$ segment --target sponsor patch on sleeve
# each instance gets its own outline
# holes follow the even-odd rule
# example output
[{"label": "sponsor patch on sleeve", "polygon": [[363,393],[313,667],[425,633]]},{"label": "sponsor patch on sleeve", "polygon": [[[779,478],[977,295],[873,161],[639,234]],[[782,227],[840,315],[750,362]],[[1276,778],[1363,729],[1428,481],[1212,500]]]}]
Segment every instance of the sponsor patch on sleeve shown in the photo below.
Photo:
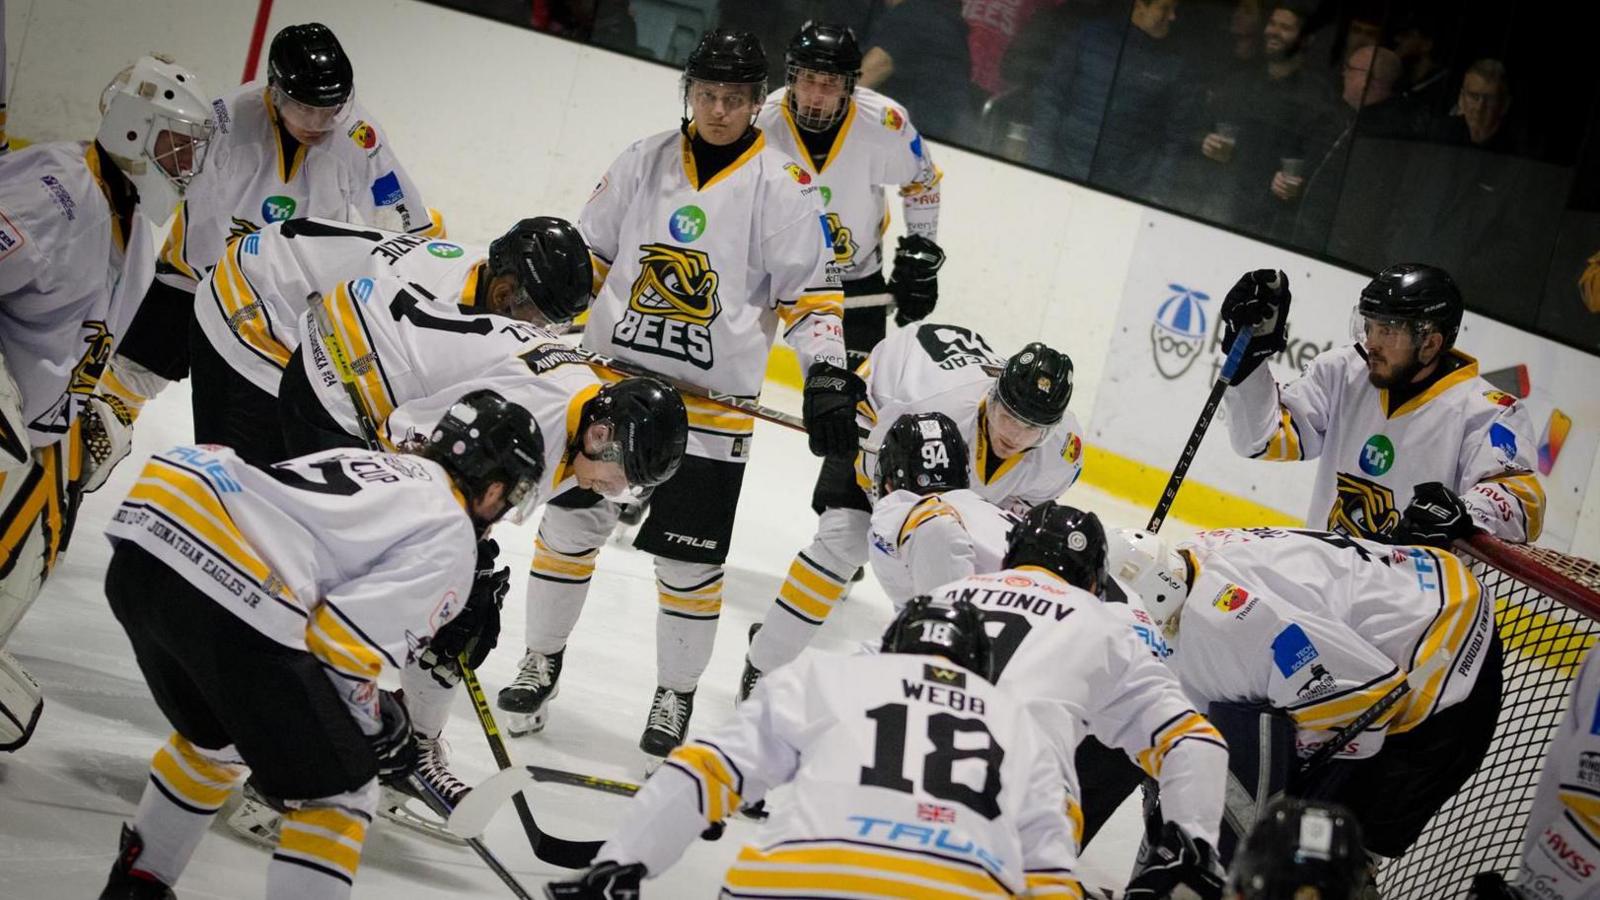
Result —
[{"label": "sponsor patch on sleeve", "polygon": [[0,210],[0,260],[4,259],[26,243],[25,233],[5,214],[4,210]]},{"label": "sponsor patch on sleeve", "polygon": [[1318,651],[1299,624],[1292,624],[1285,628],[1273,639],[1272,648],[1274,662],[1281,675],[1287,679],[1304,667],[1318,656]]},{"label": "sponsor patch on sleeve", "polygon": [[378,178],[372,184],[372,193],[374,204],[378,206],[387,206],[399,203],[405,197],[396,172],[391,170]]}]

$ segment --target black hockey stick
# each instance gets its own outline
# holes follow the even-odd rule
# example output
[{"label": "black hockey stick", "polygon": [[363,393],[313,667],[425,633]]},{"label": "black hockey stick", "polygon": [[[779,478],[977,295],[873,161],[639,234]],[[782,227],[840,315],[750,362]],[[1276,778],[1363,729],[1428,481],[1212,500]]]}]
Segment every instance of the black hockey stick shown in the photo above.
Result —
[{"label": "black hockey stick", "polygon": [[665,382],[682,394],[705,399],[748,414],[753,417],[804,432],[806,428],[802,418],[761,404],[752,398],[717,391],[657,373],[647,368],[598,353],[580,345],[573,348],[593,364],[627,376],[649,376]]},{"label": "black hockey stick", "polygon": [[535,765],[526,765],[526,769],[535,781],[581,787],[624,796],[633,796],[640,788],[639,784]]},{"label": "black hockey stick", "polygon": [[1145,529],[1153,534],[1159,531],[1175,499],[1179,489],[1193,460],[1232,377],[1238,369],[1253,333],[1251,329],[1242,329],[1230,347],[1218,377],[1178,459],[1160,499]]},{"label": "black hockey stick", "polygon": [[1309,774],[1332,758],[1363,732],[1386,714],[1416,687],[1423,685],[1441,668],[1449,664],[1452,657],[1441,649],[1427,662],[1407,674],[1406,678],[1337,732],[1301,763],[1299,773],[1302,777]]},{"label": "black hockey stick", "polygon": [[[467,844],[506,885],[514,895],[523,900],[535,900],[516,878],[487,847],[479,836],[465,837]],[[447,800],[417,773],[413,772],[408,776],[408,783],[412,789],[435,813],[448,820],[453,811]]]}]

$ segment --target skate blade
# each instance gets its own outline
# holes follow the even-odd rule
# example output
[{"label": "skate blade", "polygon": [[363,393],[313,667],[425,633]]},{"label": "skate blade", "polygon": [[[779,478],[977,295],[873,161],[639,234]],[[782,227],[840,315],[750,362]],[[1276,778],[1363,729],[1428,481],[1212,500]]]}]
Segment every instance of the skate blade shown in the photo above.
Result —
[{"label": "skate blade", "polygon": [[543,731],[548,721],[547,712],[527,713],[503,712],[504,716],[504,730],[507,735],[515,738],[537,733]]},{"label": "skate blade", "polygon": [[667,757],[659,757],[649,753],[641,751],[643,759],[642,767],[644,778],[647,779],[655,773],[665,761]]},{"label": "skate blade", "polygon": [[382,818],[429,838],[445,843],[458,846],[465,846],[466,840],[450,832],[443,823],[434,818],[427,818],[422,814],[410,808],[407,804],[414,799],[400,795],[384,797],[384,804],[380,805],[379,814]]}]

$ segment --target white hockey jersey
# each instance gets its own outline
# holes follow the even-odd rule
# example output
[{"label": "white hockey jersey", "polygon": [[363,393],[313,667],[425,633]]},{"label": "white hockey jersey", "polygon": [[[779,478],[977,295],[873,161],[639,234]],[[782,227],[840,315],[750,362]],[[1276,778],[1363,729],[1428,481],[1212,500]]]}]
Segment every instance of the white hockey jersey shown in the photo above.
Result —
[{"label": "white hockey jersey", "polygon": [[229,447],[179,446],[151,457],[105,532],[114,542],[128,540],[146,550],[246,624],[281,645],[311,653],[350,683],[345,699],[372,734],[377,714],[376,681],[386,666],[398,670],[463,606],[472,586],[477,538],[464,506],[443,468],[421,457],[345,449],[326,451],[260,469],[241,462]]},{"label": "white hockey jersey", "polygon": [[1590,649],[1570,687],[1566,711],[1547,750],[1524,837],[1520,872],[1517,881],[1529,897],[1553,900],[1590,900],[1600,895],[1600,799],[1600,656]]},{"label": "white hockey jersey", "polygon": [[[598,393],[602,383],[583,356],[542,329],[518,320],[489,314],[471,315],[451,306],[419,298],[414,285],[390,277],[358,279],[341,284],[322,301],[357,376],[356,388],[384,443],[394,448],[429,433],[451,404],[473,389],[487,387],[530,411],[544,440],[546,472],[540,502],[571,477],[566,458],[583,405]],[[330,416],[352,436],[362,436],[353,403],[338,375],[314,320],[314,311],[308,310],[300,321],[306,377]]]},{"label": "white hockey jersey", "polygon": [[1477,525],[1497,537],[1514,542],[1533,542],[1542,530],[1546,497],[1535,472],[1535,430],[1524,406],[1480,377],[1476,360],[1452,349],[1463,364],[1393,412],[1388,412],[1388,392],[1371,386],[1362,349],[1350,345],[1318,354],[1302,378],[1278,387],[1264,365],[1224,396],[1232,446],[1239,454],[1269,460],[1308,460],[1320,457],[1307,524],[1364,538],[1391,535],[1419,482],[1441,482],[1461,495]]},{"label": "white hockey jersey", "polygon": [[1297,746],[1304,757],[1407,679],[1408,673],[1444,653],[1449,661],[1340,752],[1340,758],[1365,758],[1379,752],[1385,734],[1410,731],[1433,713],[1464,700],[1477,680],[1493,628],[1493,609],[1470,572],[1454,555],[1424,547],[1392,546],[1324,531],[1257,528],[1203,532],[1179,548],[1190,555],[1196,572],[1168,661],[1196,702],[1266,702],[1289,713],[1297,727]]},{"label": "white hockey jersey", "polygon": [[878,500],[872,512],[869,560],[875,576],[897,610],[913,596],[932,593],[936,588],[971,575],[999,571],[1006,552],[1008,535],[1018,519],[971,491],[962,489],[921,496],[908,490],[897,490]]},{"label": "white hockey jersey", "polygon": [[858,371],[867,384],[868,399],[858,406],[858,424],[870,432],[857,461],[857,481],[870,496],[877,451],[893,422],[906,413],[943,412],[955,422],[968,446],[972,491],[1003,509],[1020,514],[1040,502],[1055,500],[1076,482],[1082,470],[1082,428],[1070,409],[1039,445],[991,465],[985,416],[989,393],[1005,363],[978,333],[962,327],[927,322],[898,330],[877,345]]},{"label": "white hockey jersey", "polygon": [[934,163],[928,146],[909,120],[904,108],[876,91],[857,86],[852,95],[842,123],[823,163],[817,166],[786,103],[787,87],[770,94],[756,121],[772,145],[800,166],[802,184],[814,183],[819,188],[841,278],[852,282],[871,275],[884,267],[882,237],[890,222],[883,185],[896,185],[903,201],[907,232],[936,240],[942,174]]},{"label": "white hockey jersey", "polygon": [[[784,338],[797,351],[803,372],[819,360],[845,367],[842,333],[842,296],[823,227],[817,186],[797,184],[805,173],[759,136],[744,154],[701,185],[687,138],[675,129],[635,142],[615,161],[590,196],[577,225],[591,248],[597,287],[583,339],[584,346],[664,375],[723,393],[754,399],[762,389],[770,346],[781,322]],[[685,397],[690,426],[687,453],[700,457],[741,462],[747,458],[754,421],[747,415],[699,398]]]},{"label": "white hockey jersey", "polygon": [[841,656],[810,653],[766,675],[728,724],[677,749],[635,797],[619,829],[598,853],[597,861],[643,862],[650,874],[665,871],[703,829],[778,785],[793,782],[795,789],[725,875],[722,897],[988,897],[992,896],[1081,897],[1060,760],[1026,708],[1001,689],[939,657],[896,654]]},{"label": "white hockey jersey", "polygon": [[192,293],[201,275],[221,258],[228,238],[255,232],[266,225],[294,217],[321,217],[348,222],[362,222],[390,230],[431,234],[433,226],[420,194],[380,131],[358,101],[351,99],[332,133],[316,146],[299,145],[286,159],[276,115],[265,82],[252,82],[213,102],[216,131],[209,148],[205,168],[190,184],[161,253],[160,280]]},{"label": "white hockey jersey", "polygon": [[1186,696],[1175,674],[1153,656],[1145,639],[1135,631],[1125,613],[1043,569],[1025,566],[985,575],[976,575],[941,587],[933,596],[968,600],[982,612],[991,631],[999,685],[1027,702],[1064,759],[1070,760],[1082,735],[1080,724],[1107,746],[1119,748],[1160,784],[1163,816],[1216,847],[1223,810],[1227,751],[1224,739]]},{"label": "white hockey jersey", "polygon": [[300,323],[309,293],[330,291],[337,285],[361,277],[380,278],[388,274],[421,288],[421,293],[447,303],[475,304],[477,287],[477,266],[487,258],[487,249],[324,219],[296,218],[270,224],[258,232],[231,238],[215,268],[202,276],[196,294],[196,319],[215,350],[237,372],[259,388],[276,397],[281,372],[300,340]]},{"label": "white hockey jersey", "polygon": [[55,443],[68,433],[85,396],[92,394],[106,365],[151,282],[155,269],[156,228],[136,210],[126,235],[113,212],[101,174],[101,159],[91,143],[63,142],[36,145],[0,156],[0,352],[21,393],[26,436],[4,435],[2,439],[40,448]]}]

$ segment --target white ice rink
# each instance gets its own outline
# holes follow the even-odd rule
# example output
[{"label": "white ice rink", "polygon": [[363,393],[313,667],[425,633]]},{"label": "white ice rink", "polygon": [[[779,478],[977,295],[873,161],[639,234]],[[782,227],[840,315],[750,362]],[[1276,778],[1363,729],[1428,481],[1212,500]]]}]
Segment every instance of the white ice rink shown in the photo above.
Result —
[{"label": "white ice rink", "polygon": [[[101,531],[150,452],[190,440],[188,383],[178,384],[151,404],[139,421],[134,454],[84,506],[69,551],[7,647],[42,684],[48,700],[32,743],[16,754],[0,754],[0,899],[97,897],[116,850],[119,823],[131,816],[146,780],[150,756],[171,731],[140,678],[128,644],[104,600],[103,577],[110,549]],[[570,642],[559,695],[544,733],[510,742],[513,759],[636,782],[641,758],[637,745],[653,687],[656,605],[650,559],[628,547],[621,532],[602,552],[584,615]],[[730,715],[749,623],[762,619],[795,551],[809,542],[814,522],[808,499],[817,465],[800,434],[761,423],[743,492],[727,576],[718,647],[697,693],[692,732],[718,725]],[[370,830],[353,896],[359,898],[507,897],[509,893],[469,850],[433,842],[387,822]],[[254,898],[263,896],[268,853],[233,836],[218,818],[177,888],[180,898]],[[626,799],[585,789],[540,785],[531,794],[531,806],[545,831],[574,839],[603,838],[624,814]],[[645,884],[646,898],[711,897],[728,862],[760,826],[736,819],[719,843],[697,842],[674,869]],[[479,672],[490,696],[512,677],[521,652],[525,585],[534,532],[533,524],[495,532],[513,574],[500,647]],[[889,605],[869,575],[834,614],[813,647],[847,653],[888,623]],[[1131,863],[1138,819],[1130,802],[1101,834],[1085,860],[1086,881],[1120,885]],[[454,771],[469,784],[496,771],[484,738],[466,700],[459,697],[446,731]],[[490,827],[485,840],[531,892],[561,872],[534,859],[513,811],[507,807]],[[1065,499],[1098,512],[1109,525],[1141,524],[1149,512],[1081,485]],[[798,397],[774,387],[766,402],[798,409]],[[1174,521],[1167,530],[1179,535],[1186,527]]]}]

